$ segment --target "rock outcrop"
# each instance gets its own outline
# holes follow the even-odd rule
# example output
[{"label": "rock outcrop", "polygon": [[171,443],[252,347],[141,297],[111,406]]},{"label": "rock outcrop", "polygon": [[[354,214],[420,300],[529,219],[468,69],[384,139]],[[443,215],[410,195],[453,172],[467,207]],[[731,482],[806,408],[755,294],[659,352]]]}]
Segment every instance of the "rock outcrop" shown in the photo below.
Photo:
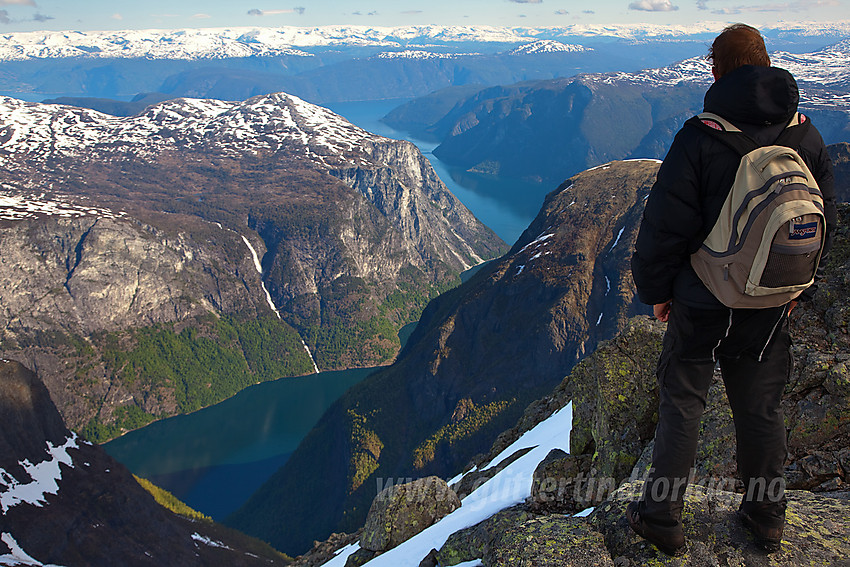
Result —
[{"label": "rock outcrop", "polygon": [[83,565],[96,566],[227,565],[250,566],[287,564],[286,558],[262,543],[212,523],[193,521],[177,516],[156,503],[127,470],[98,447],[86,442],[66,428],[47,391],[36,375],[15,362],[1,360],[0,365],[0,552],[0,565]]},{"label": "rock outcrop", "polygon": [[651,565],[685,567],[724,565],[792,567],[808,565],[844,566],[850,545],[850,500],[833,498],[802,491],[789,491],[787,521],[781,550],[768,556],[756,546],[736,514],[741,494],[692,485],[686,493],[684,520],[687,546],[682,557],[666,556],[630,530],[624,516],[626,504],[639,496],[642,484],[638,482],[623,485],[587,518],[537,514],[522,506],[506,510],[477,525],[453,534],[436,555],[439,565],[446,567],[478,559],[487,567],[510,567],[520,565],[547,567],[574,566],[625,567]]},{"label": "rock outcrop", "polygon": [[371,506],[360,541],[361,548],[376,552],[383,552],[407,540],[450,513],[460,506],[460,500],[444,480],[437,477],[427,477],[412,482],[387,488],[376,497]]}]

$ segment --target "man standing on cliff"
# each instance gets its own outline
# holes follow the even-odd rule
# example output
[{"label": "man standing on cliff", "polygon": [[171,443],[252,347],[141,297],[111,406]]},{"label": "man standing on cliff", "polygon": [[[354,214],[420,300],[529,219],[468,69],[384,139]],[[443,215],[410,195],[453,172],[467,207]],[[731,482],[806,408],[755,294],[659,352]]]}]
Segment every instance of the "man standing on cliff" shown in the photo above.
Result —
[{"label": "man standing on cliff", "polygon": [[[780,548],[786,509],[783,472],[786,455],[786,433],[780,403],[791,365],[787,315],[797,302],[773,308],[743,309],[726,307],[706,288],[690,264],[690,256],[697,251],[715,223],[734,180],[742,156],[715,136],[693,126],[684,126],[676,135],[648,198],[632,261],[632,271],[641,302],[652,305],[655,317],[668,324],[657,369],[660,403],[652,468],[640,501],[630,503],[626,513],[631,529],[669,554],[676,554],[686,546],[682,523],[683,495],[694,463],[700,423],[715,365],[719,362],[736,426],[738,472],[746,487],[739,515],[761,548],[769,552]],[[715,81],[705,95],[704,108],[738,127],[758,145],[772,145],[795,116],[799,97],[796,82],[787,71],[772,67],[760,32],[741,23],[726,28],[714,41],[708,55]],[[819,132],[809,125],[796,150],[815,177],[823,196],[828,248],[836,218],[832,165]]]}]

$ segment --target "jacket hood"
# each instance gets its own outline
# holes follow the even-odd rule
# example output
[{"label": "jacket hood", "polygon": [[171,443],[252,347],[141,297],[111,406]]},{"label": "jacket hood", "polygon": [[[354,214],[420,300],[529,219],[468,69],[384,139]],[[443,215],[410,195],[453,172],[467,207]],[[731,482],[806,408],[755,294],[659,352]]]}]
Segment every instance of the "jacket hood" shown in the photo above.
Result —
[{"label": "jacket hood", "polygon": [[719,79],[710,87],[705,96],[704,103],[704,110],[720,115],[734,123],[741,123],[766,126],[788,122],[796,111],[799,100],[799,91],[795,80],[789,72],[781,68],[746,65],[728,73]]}]

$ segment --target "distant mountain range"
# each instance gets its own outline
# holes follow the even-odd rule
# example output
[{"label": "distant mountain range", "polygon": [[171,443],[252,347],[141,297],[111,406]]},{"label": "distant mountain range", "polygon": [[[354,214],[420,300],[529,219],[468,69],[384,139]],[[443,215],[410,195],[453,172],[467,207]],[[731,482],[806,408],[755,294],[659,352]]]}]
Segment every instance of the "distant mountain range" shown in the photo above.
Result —
[{"label": "distant mountain range", "polygon": [[[537,28],[470,26],[413,26],[394,28],[355,26],[193,29],[108,32],[32,32],[5,34],[0,49],[0,93],[37,101],[63,96],[129,99],[141,93],[157,92],[171,96],[241,100],[282,90],[314,103],[411,98],[451,86],[475,85],[488,86],[588,73],[636,70],[664,66],[705,52],[705,45],[725,24],[716,22],[690,26],[618,25],[608,26],[564,26]],[[763,29],[772,49],[805,53],[850,36],[850,21],[830,24],[796,23]]]},{"label": "distant mountain range", "polygon": [[[128,30],[112,32],[47,31],[43,32],[19,32],[4,34],[4,41],[0,49],[0,61],[17,61],[29,59],[66,58],[219,59],[249,57],[310,56],[303,48],[335,47],[371,47],[396,48],[449,46],[474,43],[487,44],[516,44],[542,40],[562,40],[572,38],[613,38],[633,40],[657,40],[690,38],[715,34],[727,24],[720,22],[706,22],[697,24],[672,26],[648,24],[596,25],[575,24],[564,26],[540,27],[445,26],[430,25],[397,27],[345,26],[258,28],[226,28],[159,30]],[[785,38],[793,36],[812,37],[847,36],[850,32],[850,22],[820,23],[795,22],[762,29],[767,37]]]},{"label": "distant mountain range", "polygon": [[[486,88],[474,93],[450,90],[414,100],[391,112],[384,120],[393,127],[441,142],[433,153],[447,163],[475,171],[509,177],[539,179],[553,183],[581,170],[615,159],[632,158],[663,158],[675,132],[687,118],[701,111],[704,93],[711,81],[710,65],[703,57],[694,57],[666,67],[634,72],[591,74]],[[850,85],[850,40],[845,40],[820,50],[800,55],[786,52],[772,53],[773,65],[787,69],[795,75],[801,90],[801,110],[811,116],[828,144],[850,139],[850,99],[846,94]]]}]

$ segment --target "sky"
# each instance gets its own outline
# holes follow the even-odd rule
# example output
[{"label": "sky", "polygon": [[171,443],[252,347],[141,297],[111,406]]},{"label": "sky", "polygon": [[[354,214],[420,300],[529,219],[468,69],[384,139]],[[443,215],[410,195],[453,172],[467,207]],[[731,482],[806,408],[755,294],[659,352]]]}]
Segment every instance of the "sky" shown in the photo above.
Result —
[{"label": "sky", "polygon": [[55,30],[93,31],[98,30],[195,28],[249,26],[253,27],[310,26],[353,24],[372,26],[397,26],[431,24],[446,25],[486,25],[532,27],[578,24],[623,24],[627,23],[688,24],[704,21],[734,22],[741,21],[757,26],[785,21],[803,21],[826,22],[850,19],[850,0],[284,0],[0,0],[0,32]]}]

